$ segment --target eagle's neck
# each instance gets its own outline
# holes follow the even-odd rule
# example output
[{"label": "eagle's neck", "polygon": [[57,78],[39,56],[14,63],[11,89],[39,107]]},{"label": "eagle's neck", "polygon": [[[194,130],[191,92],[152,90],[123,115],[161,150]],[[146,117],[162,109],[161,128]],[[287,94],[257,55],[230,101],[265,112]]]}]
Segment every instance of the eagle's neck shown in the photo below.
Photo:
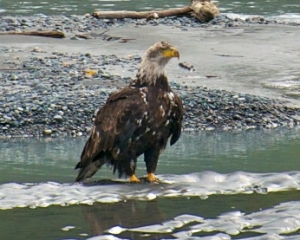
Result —
[{"label": "eagle's neck", "polygon": [[155,86],[161,88],[161,89],[166,91],[170,91],[170,86],[169,88],[168,80],[165,73],[165,66],[167,62],[165,61],[151,61],[147,59],[144,59],[137,73],[136,78],[132,81],[130,85],[136,87]]}]

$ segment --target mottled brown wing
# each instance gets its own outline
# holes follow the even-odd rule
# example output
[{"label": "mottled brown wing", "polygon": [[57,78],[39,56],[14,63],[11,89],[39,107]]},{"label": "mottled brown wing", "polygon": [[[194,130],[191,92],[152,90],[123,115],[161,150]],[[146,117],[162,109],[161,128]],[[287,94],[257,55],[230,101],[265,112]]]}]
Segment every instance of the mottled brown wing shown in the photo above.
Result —
[{"label": "mottled brown wing", "polygon": [[82,167],[96,157],[99,153],[107,151],[112,151],[112,154],[117,151],[124,152],[128,147],[128,141],[132,136],[138,125],[137,120],[142,118],[146,108],[139,94],[139,90],[137,89],[126,88],[111,95],[104,106],[100,108],[96,116],[95,123],[90,136],[82,152],[81,160],[77,167]]},{"label": "mottled brown wing", "polygon": [[181,100],[175,93],[174,95],[174,104],[172,112],[171,127],[171,131],[172,137],[171,135],[170,145],[172,145],[177,142],[181,134],[182,125],[183,115],[183,105]]}]

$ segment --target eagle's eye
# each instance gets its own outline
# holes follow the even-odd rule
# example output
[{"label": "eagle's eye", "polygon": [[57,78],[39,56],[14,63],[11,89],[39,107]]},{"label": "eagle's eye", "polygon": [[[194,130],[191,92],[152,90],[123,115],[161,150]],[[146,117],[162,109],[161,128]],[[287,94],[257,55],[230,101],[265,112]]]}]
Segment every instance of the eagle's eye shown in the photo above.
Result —
[{"label": "eagle's eye", "polygon": [[165,49],[171,47],[171,45],[164,41],[162,41],[161,44],[162,48]]}]

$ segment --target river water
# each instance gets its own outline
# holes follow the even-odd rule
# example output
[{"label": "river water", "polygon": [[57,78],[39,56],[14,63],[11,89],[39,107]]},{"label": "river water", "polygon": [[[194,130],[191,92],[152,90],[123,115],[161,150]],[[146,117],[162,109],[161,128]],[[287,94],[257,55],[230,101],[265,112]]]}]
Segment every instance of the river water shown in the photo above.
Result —
[{"label": "river water", "polygon": [[[108,167],[104,167],[92,178],[92,182],[81,184],[73,183],[77,172],[73,168],[77,162],[86,138],[30,139],[12,139],[0,141],[0,230],[0,239],[24,239],[187,239],[190,235],[196,239],[209,239],[214,236],[218,239],[242,239],[248,237],[252,239],[280,239],[300,239],[300,167],[299,163],[300,129],[296,128],[271,130],[257,130],[238,132],[184,133],[180,141],[173,146],[167,148],[160,158],[157,173],[160,180],[158,184],[143,183],[139,184],[131,184],[123,179],[117,179]],[[141,178],[145,173],[143,160],[139,158],[137,173]]]},{"label": "river water", "polygon": [[[139,11],[157,9],[163,9],[177,7],[182,7],[189,4],[190,0],[170,0],[166,1],[156,0],[115,0],[111,1],[105,0],[88,0],[84,1],[74,0],[67,0],[63,1],[57,0],[38,0],[14,1],[0,0],[0,14],[5,15],[30,15],[40,13],[48,15],[57,15],[63,14],[65,15],[90,13],[99,10],[135,10]],[[222,13],[230,13],[246,15],[251,15],[274,16],[288,19],[299,18],[300,6],[299,0],[269,0],[265,1],[257,0],[251,0],[249,1],[245,0],[237,1],[223,0],[221,1],[213,1],[219,4],[218,5]]]}]

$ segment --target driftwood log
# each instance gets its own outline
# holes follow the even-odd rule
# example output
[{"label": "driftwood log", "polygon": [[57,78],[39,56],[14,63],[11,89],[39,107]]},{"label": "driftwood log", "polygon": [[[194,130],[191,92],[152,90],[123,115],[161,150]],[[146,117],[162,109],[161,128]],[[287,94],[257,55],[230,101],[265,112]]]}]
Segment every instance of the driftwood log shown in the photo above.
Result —
[{"label": "driftwood log", "polygon": [[191,9],[193,10],[192,15],[193,16],[198,19],[202,22],[207,22],[211,20],[216,17],[219,13],[219,10],[217,6],[209,0],[192,0],[191,5]]},{"label": "driftwood log", "polygon": [[54,38],[64,38],[66,37],[64,33],[59,31],[28,31],[24,32],[6,32],[0,33],[0,35],[18,35],[35,36],[49,37]]},{"label": "driftwood log", "polygon": [[185,62],[181,62],[180,61],[179,66],[190,71],[191,72],[195,71],[194,67],[191,65]]},{"label": "driftwood log", "polygon": [[180,15],[186,14],[190,12],[191,8],[188,6],[181,8],[177,8],[165,10],[157,11],[147,11],[143,12],[129,11],[101,11],[92,13],[92,17],[93,16],[100,19],[107,19],[114,18],[121,19],[125,18],[140,19],[144,18],[148,19],[153,18],[161,18],[169,16]]},{"label": "driftwood log", "polygon": [[181,8],[177,8],[157,11],[145,11],[141,12],[131,11],[100,11],[92,13],[92,16],[99,19],[110,19],[114,18],[119,19],[127,18],[138,19],[146,19],[161,18],[171,16],[179,16],[186,15],[190,14],[198,19],[203,22],[207,22],[214,18],[214,17],[220,13],[216,5],[209,0],[192,0],[191,6],[186,6]]}]

